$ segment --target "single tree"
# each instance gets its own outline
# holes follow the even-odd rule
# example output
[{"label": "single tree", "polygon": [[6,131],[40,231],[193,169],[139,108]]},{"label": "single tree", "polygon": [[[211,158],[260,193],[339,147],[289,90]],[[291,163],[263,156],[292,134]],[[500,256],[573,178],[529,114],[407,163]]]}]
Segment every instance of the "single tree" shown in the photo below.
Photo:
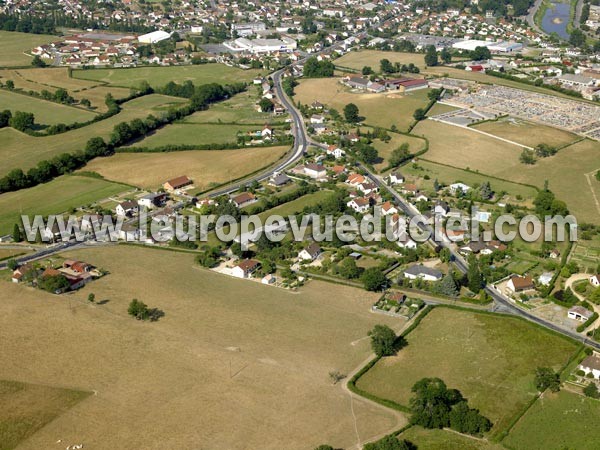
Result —
[{"label": "single tree", "polygon": [[558,392],[560,389],[560,379],[559,374],[550,368],[546,367],[537,367],[535,374],[535,385],[538,391],[542,392],[549,388],[553,392]]},{"label": "single tree", "polygon": [[483,277],[480,270],[478,260],[473,256],[469,258],[469,265],[467,273],[467,281],[468,279],[467,287],[474,293],[478,293],[484,284]]},{"label": "single tree", "polygon": [[272,101],[266,98],[262,98],[259,102],[259,105],[261,112],[272,112],[274,108],[274,105]]},{"label": "single tree", "polygon": [[590,382],[583,390],[583,392],[586,396],[597,399],[600,398],[600,393],[597,386],[594,382]]},{"label": "single tree", "polygon": [[88,302],[93,303],[94,303],[95,299],[95,295],[94,293],[90,293],[88,296]]},{"label": "single tree", "polygon": [[10,270],[14,271],[15,270],[19,267],[19,265],[16,259],[12,258],[7,261],[7,266]]},{"label": "single tree", "polygon": [[16,242],[20,242],[23,240],[23,236],[20,227],[19,228],[18,224],[14,224],[12,236],[13,241]]},{"label": "single tree", "polygon": [[427,47],[426,52],[424,58],[425,64],[428,66],[437,66],[438,64],[438,57],[437,52],[435,46],[431,45]]},{"label": "single tree", "polygon": [[43,61],[39,55],[35,55],[33,59],[32,60],[31,65],[34,67],[41,68],[46,67],[47,64]]},{"label": "single tree", "polygon": [[394,331],[386,325],[375,325],[373,329],[368,334],[371,338],[371,346],[374,353],[379,357],[390,356],[394,354],[396,349],[395,344],[397,337]]},{"label": "single tree", "polygon": [[439,283],[438,290],[441,294],[452,297],[456,297],[459,292],[455,281],[452,274],[448,273]]},{"label": "single tree", "polygon": [[421,121],[425,119],[426,117],[426,113],[424,109],[420,108],[419,108],[417,109],[416,109],[413,115],[414,119],[418,121]]},{"label": "single tree", "polygon": [[440,54],[441,59],[445,65],[450,63],[452,59],[452,55],[449,49],[447,48],[443,48]]},{"label": "single tree", "polygon": [[351,123],[355,123],[360,121],[359,110],[359,109],[355,104],[351,103],[350,103],[345,106],[343,111],[345,120]]},{"label": "single tree", "polygon": [[361,279],[366,290],[371,291],[378,291],[384,289],[388,284],[388,280],[379,268],[375,267],[372,267],[365,270],[362,275]]}]

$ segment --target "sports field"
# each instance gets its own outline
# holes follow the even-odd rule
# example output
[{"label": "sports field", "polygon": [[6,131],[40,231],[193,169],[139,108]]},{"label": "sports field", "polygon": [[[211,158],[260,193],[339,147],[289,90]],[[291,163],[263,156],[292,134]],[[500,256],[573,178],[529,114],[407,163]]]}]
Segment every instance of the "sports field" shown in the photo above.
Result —
[{"label": "sports field", "polygon": [[399,439],[405,439],[416,445],[418,449],[435,450],[501,450],[505,448],[502,445],[460,434],[450,431],[434,429],[430,430],[417,426],[413,426],[399,436]]},{"label": "sports field", "polygon": [[31,65],[32,57],[24,53],[29,53],[35,47],[42,44],[48,44],[59,39],[57,36],[16,32],[0,31],[0,47],[2,50],[0,53],[0,67],[21,66]]},{"label": "sports field", "polygon": [[0,450],[8,450],[13,448],[50,422],[86,398],[91,393],[76,390],[12,381],[0,380],[0,403],[2,407],[0,411]]},{"label": "sports field", "polygon": [[[407,421],[395,413],[356,399],[352,403],[340,384],[333,386],[327,373],[335,369],[347,374],[367,357],[370,351],[366,334],[377,322],[400,328],[400,321],[369,313],[369,308],[377,296],[352,288],[313,282],[302,288],[300,294],[218,274],[196,267],[193,255],[127,246],[113,246],[69,252],[62,256],[85,260],[109,271],[109,275],[90,284],[77,293],[60,297],[3,281],[1,287],[6,297],[0,303],[0,333],[4,344],[0,348],[0,378],[19,379],[55,386],[73,386],[96,393],[46,426],[21,445],[23,450],[54,447],[58,438],[67,443],[84,443],[86,448],[138,448],[283,449],[289,450],[313,448],[324,442],[347,449],[357,443],[356,426],[361,442],[402,427]],[[133,297],[165,311],[165,317],[155,323],[142,323],[126,316],[127,305]],[[91,291],[103,305],[89,304],[86,299]]]},{"label": "sports field", "polygon": [[167,180],[184,174],[194,180],[195,187],[199,190],[204,190],[212,185],[227,182],[244,176],[269,165],[278,160],[290,147],[275,147],[251,148],[235,150],[193,151],[186,151],[162,153],[119,153],[108,158],[97,158],[89,163],[83,170],[97,172],[107,179],[126,183],[145,188],[158,188]]},{"label": "sports field", "polygon": [[365,117],[364,124],[389,128],[394,124],[400,131],[406,131],[413,122],[413,114],[416,109],[426,107],[429,101],[427,97],[428,89],[423,89],[404,95],[397,93],[353,93],[346,87],[339,83],[339,78],[302,79],[295,90],[294,100],[305,104],[309,104],[318,101],[342,113],[344,106],[351,102],[359,107],[359,115]]},{"label": "sports field", "polygon": [[446,308],[436,308],[407,337],[408,345],[395,356],[382,359],[358,381],[358,387],[377,396],[408,405],[414,383],[424,377],[440,377],[450,387],[459,389],[473,407],[477,408],[494,423],[491,433],[495,435],[502,431],[536,393],[533,383],[535,369],[539,366],[552,367],[558,371],[578,348],[577,344],[512,317],[504,317]]},{"label": "sports field", "polygon": [[14,113],[16,111],[20,111],[33,113],[36,125],[49,125],[61,123],[68,124],[76,122],[85,122],[94,118],[95,114],[82,108],[78,108],[36,98],[25,95],[4,90],[0,90],[0,108],[10,110]]},{"label": "sports field", "polygon": [[[344,56],[335,60],[335,65],[360,70],[365,66],[370,66],[376,72],[380,72],[380,60],[387,59],[393,64],[397,62],[401,64],[408,64],[412,63],[420,68],[425,67],[424,58],[424,54],[418,53],[387,52],[375,50],[365,50],[361,51],[354,51],[346,53]],[[419,76],[417,73],[415,77]]]},{"label": "sports field", "polygon": [[471,127],[482,131],[531,147],[544,143],[556,147],[561,147],[580,139],[580,137],[569,132],[555,128],[529,122],[511,117],[512,118],[502,118],[497,121],[485,122]]},{"label": "sports field", "polygon": [[99,179],[72,175],[66,175],[44,184],[15,192],[0,194],[0,234],[12,233],[14,224],[19,222],[22,214],[31,216],[38,215],[58,214],[69,211],[71,208],[89,204],[129,189],[129,187]]},{"label": "sports field", "polygon": [[0,169],[0,178],[14,168],[21,168],[25,171],[35,165],[42,160],[47,159],[62,153],[69,153],[84,149],[87,141],[92,137],[98,136],[108,139],[115,125],[121,122],[146,117],[150,114],[158,114],[170,105],[183,104],[184,99],[153,94],[135,99],[122,105],[122,111],[118,114],[109,118],[78,129],[57,135],[42,137],[33,137],[17,131],[9,127],[0,129],[0,158],[2,162]]},{"label": "sports field", "polygon": [[132,88],[139,86],[142,81],[146,81],[154,88],[163,86],[169,82],[182,83],[190,79],[194,84],[217,83],[224,84],[236,82],[250,81],[262,72],[254,69],[244,70],[216,63],[212,64],[181,66],[157,67],[152,66],[135,68],[76,70],[72,71],[73,77],[88,80],[105,82],[111,85]]},{"label": "sports field", "polygon": [[596,450],[600,441],[600,430],[597,425],[600,420],[600,401],[592,399],[564,390],[556,394],[546,392],[527,412],[517,423],[503,442],[510,448],[516,450],[544,450],[552,448],[571,448],[579,450]]},{"label": "sports field", "polygon": [[170,145],[188,145],[229,144],[236,144],[238,132],[245,134],[262,130],[263,126],[235,125],[209,124],[181,123],[173,123],[164,127],[131,144],[132,147],[144,147],[153,148]]}]

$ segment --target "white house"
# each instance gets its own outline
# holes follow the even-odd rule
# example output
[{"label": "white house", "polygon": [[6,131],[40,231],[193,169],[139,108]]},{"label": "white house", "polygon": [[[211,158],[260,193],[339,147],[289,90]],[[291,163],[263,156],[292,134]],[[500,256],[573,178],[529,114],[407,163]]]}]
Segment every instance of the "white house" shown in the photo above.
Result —
[{"label": "white house", "polygon": [[452,195],[456,195],[460,193],[466,193],[471,189],[468,185],[461,183],[454,183],[449,186],[449,191],[450,191]]},{"label": "white house", "polygon": [[435,206],[433,212],[436,215],[447,216],[450,210],[449,206],[446,202],[442,201],[438,201]]},{"label": "white house", "polygon": [[400,234],[396,242],[399,247],[406,249],[413,249],[413,250],[417,248],[417,243],[411,239],[405,231],[401,233]]},{"label": "white house", "polygon": [[318,179],[325,178],[326,176],[326,168],[323,166],[319,164],[307,164],[304,168],[304,174],[314,179]]},{"label": "white house", "polygon": [[586,322],[593,314],[594,313],[581,306],[572,306],[568,311],[568,318],[580,321],[582,322]]},{"label": "white house", "polygon": [[438,270],[421,265],[414,265],[404,270],[404,277],[412,280],[420,278],[426,281],[438,281],[442,279],[443,274]]},{"label": "white house", "polygon": [[370,206],[369,200],[363,197],[359,197],[351,200],[347,203],[347,206],[351,208],[356,212],[364,214],[365,213],[369,210]]},{"label": "white house", "polygon": [[401,173],[397,172],[392,172],[389,176],[389,183],[392,184],[400,184],[405,182],[405,178],[404,177]]},{"label": "white house", "polygon": [[310,123],[313,124],[323,124],[325,120],[324,116],[315,114],[313,114],[310,119]]},{"label": "white house", "polygon": [[550,283],[553,277],[553,273],[549,272],[543,272],[538,278],[538,283],[544,286],[546,286],[550,285]]},{"label": "white house", "polygon": [[275,283],[276,282],[276,278],[275,276],[271,274],[268,274],[262,278],[261,281],[262,284],[270,285]]},{"label": "white house", "polygon": [[600,379],[600,356],[595,352],[586,358],[578,365],[578,369],[583,370],[586,374],[592,373],[595,379]]},{"label": "white house", "polygon": [[136,212],[138,208],[138,204],[136,202],[132,201],[127,201],[119,203],[115,209],[117,215],[120,216],[130,216]]},{"label": "white house", "polygon": [[590,277],[589,281],[592,285],[596,287],[600,286],[600,274],[597,274]]},{"label": "white house", "polygon": [[345,156],[345,151],[335,145],[330,145],[327,150],[327,155],[333,155],[335,159],[339,159]]},{"label": "white house", "polygon": [[266,125],[265,125],[261,132],[261,137],[266,138],[271,138],[273,134],[273,129],[270,127]]},{"label": "white house", "polygon": [[231,274],[238,278],[249,278],[260,266],[260,262],[251,259],[247,259],[242,261],[235,266],[232,270]]},{"label": "white house", "polygon": [[321,247],[315,242],[313,242],[305,248],[299,252],[298,257],[300,260],[309,261],[313,261],[318,258],[321,253]]},{"label": "white house", "polygon": [[385,216],[398,213],[398,210],[391,202],[387,201],[381,206],[381,214]]}]

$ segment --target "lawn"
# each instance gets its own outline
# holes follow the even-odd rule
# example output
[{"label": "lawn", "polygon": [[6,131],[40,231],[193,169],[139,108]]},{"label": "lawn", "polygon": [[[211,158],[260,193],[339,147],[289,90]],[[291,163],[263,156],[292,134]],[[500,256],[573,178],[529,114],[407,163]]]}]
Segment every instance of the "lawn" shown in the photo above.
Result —
[{"label": "lawn", "polygon": [[218,83],[223,84],[250,81],[262,72],[255,70],[244,70],[227,66],[222,64],[206,64],[202,65],[175,66],[165,67],[150,66],[134,68],[74,70],[73,77],[82,79],[103,82],[115,86],[134,88],[139,86],[142,81],[146,81],[154,88],[161,87],[172,81],[176,83],[182,83],[190,79],[196,85],[211,83]]},{"label": "lawn", "polygon": [[[255,105],[257,98],[256,92],[252,86],[247,91],[240,93],[225,101],[214,104],[207,110],[203,111],[199,111],[184,119],[184,123],[223,123],[250,124],[261,125],[273,121],[273,115],[269,113],[261,113],[257,111]],[[282,121],[285,119],[278,116],[277,121]]]},{"label": "lawn", "polygon": [[394,124],[400,131],[406,131],[414,121],[413,114],[416,109],[426,107],[429,101],[427,97],[428,89],[423,89],[404,95],[397,93],[358,93],[352,92],[346,87],[339,83],[339,78],[303,79],[295,89],[296,94],[293,99],[307,105],[318,101],[341,112],[346,104],[353,103],[358,106],[360,116],[366,117],[364,121],[367,125],[391,128]]},{"label": "lawn", "polygon": [[32,91],[39,92],[46,90],[53,92],[59,88],[66,89],[77,101],[86,98],[90,101],[94,110],[101,112],[106,111],[105,97],[109,93],[115,98],[122,98],[126,97],[130,94],[130,90],[125,88],[111,87],[106,87],[103,83],[72,78],[68,74],[68,69],[64,67],[58,68],[58,67],[39,69],[40,68],[23,69],[0,69],[0,80],[4,82],[9,79],[13,81],[16,87],[25,91]]},{"label": "lawn", "polygon": [[[85,260],[110,272],[74,294],[59,297],[0,280],[4,300],[0,304],[0,361],[0,378],[74,387],[97,393],[36,433],[23,445],[23,449],[54,448],[59,438],[64,448],[71,443],[84,443],[86,448],[185,448],[189,447],[232,450],[254,448],[291,450],[313,448],[325,442],[347,449],[357,444],[355,424],[362,441],[403,427],[407,420],[387,410],[356,399],[352,402],[340,384],[333,386],[327,373],[335,369],[347,374],[371,353],[366,333],[378,322],[399,328],[403,322],[368,312],[377,295],[348,287],[312,282],[293,292],[200,269],[194,262],[194,255],[130,246],[109,246],[66,252],[63,257]],[[166,316],[155,323],[138,322],[127,315],[127,306],[133,297],[164,311]],[[89,304],[86,299],[90,291],[105,305]]]},{"label": "lawn", "polygon": [[99,179],[70,175],[66,175],[44,184],[15,192],[11,192],[0,195],[0,235],[12,233],[14,224],[20,221],[20,215],[40,215],[57,214],[69,211],[71,208],[86,205],[129,189],[125,186]]},{"label": "lawn", "polygon": [[218,184],[228,182],[244,176],[272,164],[283,156],[290,147],[274,147],[251,148],[234,150],[190,151],[159,153],[120,153],[108,158],[98,158],[90,162],[83,170],[96,172],[108,179],[146,188],[159,188],[166,180],[182,175],[186,175],[193,179],[195,187],[199,190],[207,189],[213,184]]},{"label": "lawn", "polygon": [[503,442],[507,447],[516,450],[523,450],[572,448],[579,450],[596,450],[600,441],[600,430],[597,425],[600,420],[600,402],[574,393],[563,390],[557,394],[547,393],[535,403],[517,423]]},{"label": "lawn", "polygon": [[154,148],[169,145],[188,145],[229,144],[237,144],[237,132],[247,133],[261,130],[263,126],[205,124],[185,123],[174,123],[166,126],[148,135],[144,138],[131,144],[132,147],[143,147]]},{"label": "lawn", "polygon": [[450,387],[459,389],[473,407],[477,408],[494,423],[491,435],[496,435],[504,430],[510,422],[524,407],[536,392],[533,382],[535,369],[539,366],[547,366],[558,370],[564,365],[578,348],[577,344],[545,331],[517,318],[443,308],[436,308],[407,336],[408,345],[395,356],[382,359],[357,382],[359,388],[383,398],[389,399],[407,406],[411,397],[411,388],[415,382],[425,377],[440,377]]},{"label": "lawn", "polygon": [[65,105],[32,97],[25,95],[4,90],[0,90],[0,106],[3,110],[8,109],[13,112],[20,111],[33,113],[36,125],[51,125],[60,123],[69,124],[76,122],[85,122],[94,118],[97,115],[82,108]]},{"label": "lawn", "polygon": [[73,130],[57,135],[41,137],[33,137],[17,131],[9,127],[0,129],[0,157],[2,164],[0,171],[0,178],[13,169],[20,168],[26,170],[36,165],[39,161],[51,158],[62,153],[70,153],[84,149],[87,141],[92,137],[98,136],[108,139],[115,125],[124,121],[130,121],[136,118],[144,118],[151,114],[158,115],[166,106],[184,103],[184,99],[154,94],[135,99],[122,105],[122,111],[118,114],[109,118],[78,129]]},{"label": "lawn", "polygon": [[543,143],[557,147],[562,147],[580,139],[580,137],[576,135],[566,131],[551,127],[537,124],[510,117],[511,118],[503,118],[496,121],[485,122],[471,127],[533,148],[539,144]]},{"label": "lawn", "polygon": [[14,448],[47,424],[55,419],[86,398],[91,393],[42,385],[0,380],[0,403],[2,407],[0,411],[0,450],[8,450]]},{"label": "lawn", "polygon": [[0,47],[2,50],[0,53],[0,67],[5,66],[26,66],[31,64],[32,57],[23,52],[29,52],[34,48],[42,44],[48,44],[59,39],[57,36],[16,32],[0,31]]},{"label": "lawn", "polygon": [[[464,183],[470,186],[479,185],[486,181],[490,181],[491,189],[497,193],[504,191],[511,195],[510,203],[521,203],[515,198],[518,194],[522,199],[532,201],[538,193],[534,188],[502,180],[491,179],[487,176],[476,173],[439,164],[424,160],[419,160],[416,166],[412,164],[408,164],[399,170],[405,175],[411,175],[419,178],[420,187],[429,191],[433,190],[433,183],[436,178],[441,184],[448,185],[458,182]],[[424,176],[429,176],[430,180],[424,180]],[[427,157],[428,153],[423,156]]]},{"label": "lawn", "polygon": [[280,215],[286,218],[290,215],[296,214],[302,212],[305,207],[310,206],[314,206],[322,202],[333,194],[331,191],[322,190],[317,192],[305,195],[299,198],[283,204],[259,214],[258,217],[264,222],[269,216]]},{"label": "lawn", "polygon": [[424,58],[424,54],[418,53],[387,52],[375,50],[362,50],[364,51],[350,52],[339,58],[334,61],[336,66],[345,67],[360,70],[365,66],[370,66],[376,72],[380,72],[380,61],[385,58],[389,60],[392,64],[397,62],[408,65],[412,63],[421,68],[425,67]]},{"label": "lawn", "polygon": [[505,448],[502,445],[493,443],[444,430],[440,430],[436,429],[430,430],[417,426],[413,426],[399,436],[399,439],[405,439],[416,445],[418,449],[435,450],[501,450]]}]

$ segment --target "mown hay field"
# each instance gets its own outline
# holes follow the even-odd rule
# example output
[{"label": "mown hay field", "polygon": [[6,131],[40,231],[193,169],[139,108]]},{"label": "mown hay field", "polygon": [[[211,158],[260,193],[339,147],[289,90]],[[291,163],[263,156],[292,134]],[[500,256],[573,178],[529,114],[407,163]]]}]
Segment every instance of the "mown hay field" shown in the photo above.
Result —
[{"label": "mown hay field", "polygon": [[107,179],[134,185],[144,188],[158,188],[167,180],[184,174],[194,180],[194,186],[199,190],[204,190],[215,184],[224,183],[244,176],[269,165],[281,158],[290,148],[285,146],[279,147],[266,147],[231,150],[206,150],[157,153],[119,153],[109,158],[97,158],[89,163],[83,170],[96,172]]},{"label": "mown hay field", "polygon": [[401,131],[406,131],[414,121],[413,114],[416,109],[426,107],[429,101],[427,97],[428,89],[423,89],[403,95],[399,93],[364,93],[352,92],[339,82],[340,78],[320,78],[301,80],[295,91],[294,100],[305,104],[309,104],[318,101],[342,113],[344,107],[351,102],[359,107],[359,115],[365,117],[364,123],[369,125],[390,128],[394,125]]},{"label": "mown hay field", "polygon": [[[397,329],[403,325],[399,320],[371,314],[368,309],[378,296],[354,288],[311,282],[296,293],[246,280],[240,280],[198,268],[191,254],[125,246],[115,246],[67,252],[62,256],[84,260],[109,271],[109,275],[70,295],[56,296],[1,280],[4,299],[0,304],[0,336],[4,344],[0,347],[0,378],[57,386],[74,386],[94,394],[41,429],[21,445],[22,450],[52,447],[59,438],[65,443],[82,443],[91,448],[127,448],[294,449],[313,448],[325,442],[347,449],[357,443],[356,426],[361,442],[402,427],[407,421],[401,415],[358,399],[351,400],[340,384],[333,385],[328,374],[334,369],[346,374],[365,360],[370,350],[366,333],[377,323],[385,323]],[[127,306],[133,297],[164,311],[166,315],[156,323],[139,322],[126,315]],[[87,302],[87,295],[93,291],[100,305]]]},{"label": "mown hay field", "polygon": [[502,432],[535,394],[534,373],[537,367],[542,366],[560,369],[579,348],[576,343],[536,327],[520,319],[440,307],[431,311],[407,337],[408,345],[395,356],[382,359],[357,382],[358,387],[370,393],[406,405],[410,403],[412,385],[424,377],[437,377],[443,379],[449,387],[459,389],[473,407],[477,408],[493,422],[492,436]]},{"label": "mown hay field", "polygon": [[114,86],[133,88],[138,87],[142,81],[146,81],[154,88],[161,87],[172,81],[176,83],[182,83],[189,80],[197,85],[209,83],[217,83],[224,84],[238,82],[247,82],[259,75],[261,71],[252,69],[246,70],[227,66],[223,64],[206,64],[202,65],[174,66],[163,67],[151,66],[132,68],[115,68],[80,70],[73,70],[73,77],[87,80],[104,82]]},{"label": "mown hay field", "polygon": [[0,158],[2,162],[0,169],[0,177],[6,175],[11,169],[20,168],[26,170],[36,165],[39,161],[51,158],[62,153],[71,153],[84,149],[87,142],[91,137],[99,136],[108,139],[115,125],[121,122],[130,121],[136,118],[144,118],[151,114],[158,114],[170,105],[182,104],[186,100],[178,98],[154,94],[135,99],[122,105],[122,111],[114,116],[78,129],[72,130],[58,135],[39,137],[33,137],[9,127],[0,129]]}]

